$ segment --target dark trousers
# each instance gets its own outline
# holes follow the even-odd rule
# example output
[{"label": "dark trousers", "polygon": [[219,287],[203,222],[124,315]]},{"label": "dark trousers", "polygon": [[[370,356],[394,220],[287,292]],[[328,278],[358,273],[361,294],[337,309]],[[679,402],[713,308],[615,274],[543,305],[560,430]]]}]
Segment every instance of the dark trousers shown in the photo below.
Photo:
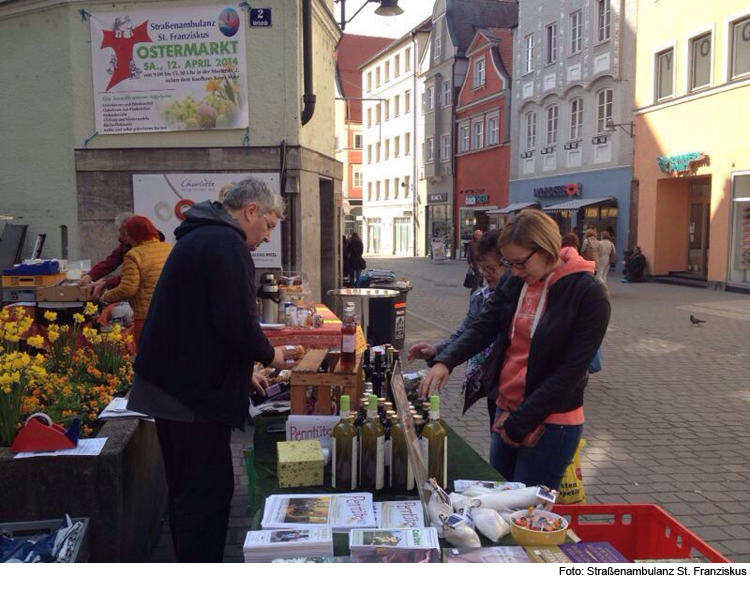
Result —
[{"label": "dark trousers", "polygon": [[170,528],[177,562],[222,563],[227,534],[231,501],[234,491],[234,477],[230,447],[231,429],[228,425],[214,422],[181,422],[156,419],[157,432],[163,455],[168,489],[168,505]]}]

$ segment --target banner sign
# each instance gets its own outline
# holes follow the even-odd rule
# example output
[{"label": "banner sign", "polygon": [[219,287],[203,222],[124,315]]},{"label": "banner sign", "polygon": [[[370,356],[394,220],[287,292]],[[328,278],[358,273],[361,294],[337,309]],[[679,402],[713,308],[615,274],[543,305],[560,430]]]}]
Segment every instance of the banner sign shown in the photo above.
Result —
[{"label": "banner sign", "polygon": [[700,152],[693,152],[674,156],[657,157],[657,163],[662,173],[683,172],[690,170],[692,164],[705,160],[706,155]]},{"label": "banner sign", "polygon": [[239,6],[215,5],[203,6],[123,11],[110,13],[95,13],[90,17],[93,79],[96,131],[101,134],[166,131],[247,128],[248,122],[245,34]]},{"label": "banner sign", "polygon": [[[163,174],[133,175],[134,212],[149,218],[157,229],[163,233],[167,242],[174,242],[174,231],[184,218],[187,210],[193,205],[202,201],[222,201],[224,192],[233,184],[249,176],[257,178],[267,183],[272,191],[279,192],[279,173],[230,173],[206,174]],[[255,266],[259,268],[282,268],[281,224],[279,223],[271,233],[268,243],[261,244],[252,254]]]}]

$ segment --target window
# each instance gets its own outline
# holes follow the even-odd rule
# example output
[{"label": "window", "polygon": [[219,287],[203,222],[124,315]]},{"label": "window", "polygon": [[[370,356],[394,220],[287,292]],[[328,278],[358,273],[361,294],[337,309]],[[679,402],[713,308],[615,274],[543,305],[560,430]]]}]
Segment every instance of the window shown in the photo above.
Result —
[{"label": "window", "polygon": [[390,62],[386,61],[384,65],[384,83],[388,83],[390,79]]},{"label": "window", "polygon": [[400,75],[400,55],[396,55],[395,57],[394,55],[394,78],[398,78]]},{"label": "window", "polygon": [[582,139],[583,122],[583,98],[574,98],[570,104],[570,140],[573,141]]},{"label": "window", "polygon": [[367,161],[368,163],[372,163],[372,145],[368,145],[367,148]]},{"label": "window", "polygon": [[358,133],[354,133],[354,149],[362,149],[362,134]]},{"label": "window", "polygon": [[352,165],[352,180],[353,178],[352,184],[353,188],[362,189],[362,178],[361,165]]},{"label": "window", "polygon": [[611,14],[610,7],[610,0],[598,0],[598,41],[603,42],[610,39]]},{"label": "window", "polygon": [[499,115],[494,115],[496,116],[489,117],[487,121],[487,145],[495,145],[499,143]]},{"label": "window", "polygon": [[381,71],[379,65],[376,69],[375,74],[375,84],[376,88],[380,86],[381,82],[380,81],[380,75]]},{"label": "window", "polygon": [[484,147],[484,120],[472,122],[472,149],[475,150],[480,149]]},{"label": "window", "polygon": [[400,178],[396,177],[393,182],[393,195],[394,199],[398,199],[399,197],[399,179]]},{"label": "window", "polygon": [[546,51],[546,64],[548,65],[554,63],[557,59],[557,23],[552,23],[546,27],[546,40],[547,44]]},{"label": "window", "polygon": [[405,72],[411,71],[412,66],[411,61],[411,48],[407,47],[405,50],[404,56],[404,60]]},{"label": "window", "polygon": [[674,77],[674,47],[657,54],[656,59],[656,101],[674,96],[673,95]]},{"label": "window", "polygon": [[386,139],[384,145],[385,149],[384,158],[386,160],[390,158],[390,139]]},{"label": "window", "polygon": [[370,91],[372,90],[372,73],[371,71],[367,73],[367,90]]},{"label": "window", "polygon": [[430,111],[434,109],[434,88],[435,87],[431,86],[426,89],[426,94],[425,107],[426,111]]},{"label": "window", "polygon": [[447,134],[441,136],[440,157],[441,161],[446,161],[450,159],[450,136]]},{"label": "window", "polygon": [[411,92],[410,90],[406,90],[404,96],[404,112],[407,113],[411,112]]},{"label": "window", "polygon": [[548,107],[546,112],[547,116],[547,123],[546,144],[549,146],[553,145],[557,143],[558,121],[558,105],[555,104]]},{"label": "window", "polygon": [[475,60],[473,67],[472,88],[476,89],[485,85],[485,58],[483,57]]},{"label": "window", "polygon": [[531,34],[526,36],[524,41],[525,45],[524,44],[525,49],[524,53],[525,61],[525,65],[524,74],[528,73],[533,72],[534,68],[534,36],[535,35]]},{"label": "window", "polygon": [[581,52],[582,48],[582,36],[583,30],[582,15],[582,11],[580,10],[571,14],[570,19],[571,40],[570,41],[570,51],[571,55]]},{"label": "window", "polygon": [[384,195],[383,193],[384,200],[388,200],[389,199],[390,189],[390,182],[386,179],[383,183]]},{"label": "window", "polygon": [[695,90],[709,86],[711,82],[711,58],[712,54],[711,47],[712,43],[711,32],[696,38],[691,41],[691,47],[690,58],[691,62],[690,75],[690,91]]},{"label": "window", "polygon": [[452,98],[452,88],[450,79],[442,82],[442,91],[441,106],[447,106],[451,104]]},{"label": "window", "polygon": [[536,141],[536,112],[530,112],[526,114],[526,150],[531,150],[535,149]]},{"label": "window", "polygon": [[469,132],[470,128],[468,123],[459,127],[459,152],[462,153],[468,152],[470,148],[469,145]]},{"label": "window", "polygon": [[378,181],[376,183],[376,192],[375,196],[376,200],[379,200],[380,198],[380,189],[381,183],[382,182]]},{"label": "window", "polygon": [[404,198],[407,198],[409,194],[410,184],[410,176],[405,176],[403,185],[404,191]]},{"label": "window", "polygon": [[378,103],[375,108],[375,121],[376,125],[381,123],[381,105],[382,104]]},{"label": "window", "polygon": [[370,108],[368,108],[367,115],[367,123],[368,127],[371,127],[372,125],[372,109]]},{"label": "window", "polygon": [[734,23],[732,27],[731,78],[734,78],[750,74],[750,17]]},{"label": "window", "polygon": [[394,118],[396,118],[400,116],[400,97],[401,96],[397,95],[393,97],[394,109]]},{"label": "window", "polygon": [[367,189],[367,198],[368,200],[372,200],[373,198],[372,186],[372,182],[368,182]]},{"label": "window", "polygon": [[434,151],[433,138],[427,138],[425,142],[425,151],[424,149],[425,162],[432,162],[434,158]]},{"label": "window", "polygon": [[377,141],[376,145],[375,152],[376,161],[380,162],[381,158],[381,143]]},{"label": "window", "polygon": [[394,142],[394,158],[398,158],[400,155],[400,136],[395,136],[393,140]]},{"label": "window", "polygon": [[607,122],[612,119],[613,107],[612,108],[613,94],[612,89],[606,89],[597,93],[597,134],[601,134],[607,131]]},{"label": "window", "polygon": [[384,120],[387,121],[390,119],[390,100],[386,99],[383,104],[384,106]]},{"label": "window", "polygon": [[434,42],[434,46],[433,61],[437,61],[441,58],[442,52],[442,41],[440,37],[436,38]]},{"label": "window", "polygon": [[404,154],[408,156],[411,152],[411,134],[410,132],[406,132],[404,136]]}]

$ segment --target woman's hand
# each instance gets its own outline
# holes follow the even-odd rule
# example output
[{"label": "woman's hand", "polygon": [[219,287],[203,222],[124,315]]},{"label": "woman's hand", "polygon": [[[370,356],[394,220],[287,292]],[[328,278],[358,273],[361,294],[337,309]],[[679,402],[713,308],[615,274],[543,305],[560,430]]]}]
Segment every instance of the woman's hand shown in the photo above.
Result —
[{"label": "woman's hand", "polygon": [[251,386],[252,390],[256,392],[259,396],[265,397],[265,389],[269,387],[269,383],[267,379],[262,375],[258,373],[253,373],[251,379]]},{"label": "woman's hand", "polygon": [[419,342],[410,347],[407,352],[407,360],[411,361],[415,359],[420,359],[425,360],[430,359],[436,355],[436,348],[424,342]]},{"label": "woman's hand", "polygon": [[510,447],[515,448],[519,448],[520,444],[511,439],[507,434],[504,429],[500,432],[500,434],[501,438],[504,443]]},{"label": "woman's hand", "polygon": [[269,366],[278,369],[284,369],[288,367],[285,357],[285,353],[283,345],[278,347],[274,347],[274,357]]},{"label": "woman's hand", "polygon": [[93,283],[92,299],[97,300],[101,299],[106,290],[106,280],[100,280]]},{"label": "woman's hand", "polygon": [[425,399],[431,394],[436,391],[441,392],[450,374],[450,370],[444,363],[436,363],[428,372],[420,385],[418,394],[421,399]]}]

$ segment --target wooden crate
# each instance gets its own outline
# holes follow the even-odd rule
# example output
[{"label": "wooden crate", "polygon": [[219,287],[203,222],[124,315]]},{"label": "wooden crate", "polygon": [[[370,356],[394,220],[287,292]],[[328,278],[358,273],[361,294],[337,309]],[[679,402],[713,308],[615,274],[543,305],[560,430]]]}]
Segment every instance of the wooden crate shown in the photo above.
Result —
[{"label": "wooden crate", "polygon": [[29,289],[54,285],[66,279],[66,274],[61,273],[56,274],[38,275],[2,275],[2,286],[8,288],[22,288]]},{"label": "wooden crate", "polygon": [[[351,409],[357,409],[363,389],[362,354],[357,354],[354,370],[346,371],[341,367],[341,362],[338,355],[331,354],[326,350],[313,349],[308,351],[300,362],[292,371],[290,380],[291,414],[307,414],[307,387],[315,387],[317,391],[316,405],[313,414],[320,415],[331,415],[333,410],[332,403],[332,388],[336,387],[340,389],[340,393],[350,395]],[[319,371],[326,358],[333,369],[326,372]]]}]

